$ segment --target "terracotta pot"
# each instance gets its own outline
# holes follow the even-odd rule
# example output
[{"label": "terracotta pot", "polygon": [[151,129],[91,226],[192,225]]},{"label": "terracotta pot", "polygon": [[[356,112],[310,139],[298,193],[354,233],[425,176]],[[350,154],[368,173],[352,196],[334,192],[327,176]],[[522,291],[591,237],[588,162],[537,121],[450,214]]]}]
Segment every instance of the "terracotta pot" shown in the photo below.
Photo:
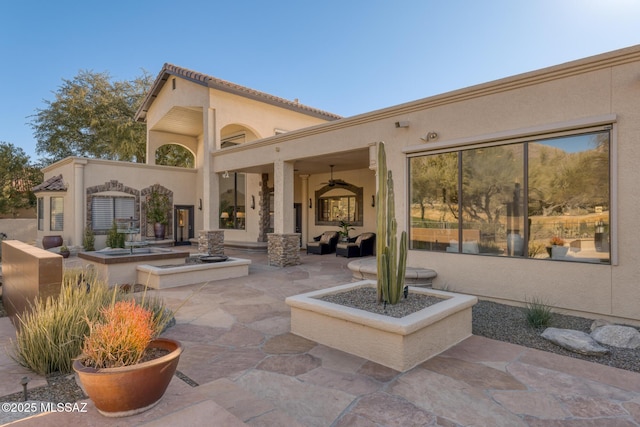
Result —
[{"label": "terracotta pot", "polygon": [[78,360],[74,361],[73,368],[84,391],[94,403],[99,412],[103,415],[109,417],[121,417],[134,415],[150,409],[158,403],[165,392],[176,370],[180,355],[183,349],[181,344],[173,339],[160,338],[153,341],[148,347],[170,350],[169,354],[156,359],[134,365],[114,368],[97,369],[85,366]]},{"label": "terracotta pot", "polygon": [[63,240],[62,236],[58,235],[52,235],[48,236],[44,236],[42,240],[42,245],[44,249],[49,249],[55,247],[59,247],[63,245]]}]

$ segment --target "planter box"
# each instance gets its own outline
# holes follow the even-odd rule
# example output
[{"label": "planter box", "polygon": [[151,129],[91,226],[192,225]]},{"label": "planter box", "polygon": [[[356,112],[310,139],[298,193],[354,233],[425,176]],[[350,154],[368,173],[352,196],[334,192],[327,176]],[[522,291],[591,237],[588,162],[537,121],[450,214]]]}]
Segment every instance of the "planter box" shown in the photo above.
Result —
[{"label": "planter box", "polygon": [[291,332],[324,345],[358,356],[402,372],[406,371],[471,336],[472,324],[472,307],[477,301],[477,297],[429,289],[410,287],[410,293],[419,293],[447,299],[402,318],[394,318],[319,300],[322,296],[346,291],[358,287],[376,287],[376,282],[371,280],[362,281],[289,297],[284,301],[291,307]]},{"label": "planter box", "polygon": [[163,289],[194,284],[247,276],[249,273],[250,260],[238,258],[228,258],[228,260],[223,262],[196,264],[187,264],[161,267],[149,265],[141,265],[137,266],[137,283],[145,284],[151,288],[158,289]]}]

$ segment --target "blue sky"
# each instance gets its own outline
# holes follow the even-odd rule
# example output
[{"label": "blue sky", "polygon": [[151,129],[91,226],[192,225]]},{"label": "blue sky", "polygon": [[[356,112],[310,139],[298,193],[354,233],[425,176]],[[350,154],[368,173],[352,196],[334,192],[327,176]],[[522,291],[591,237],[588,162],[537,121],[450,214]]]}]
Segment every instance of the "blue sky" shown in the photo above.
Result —
[{"label": "blue sky", "polygon": [[22,147],[34,162],[38,157],[29,118],[46,100],[52,100],[63,79],[72,79],[80,70],[107,71],[117,80],[130,80],[146,71],[156,76],[165,61],[258,90],[342,115],[349,116],[617,49],[640,44],[640,0],[505,0],[501,1],[447,0],[369,0],[277,1],[251,0],[217,1],[191,0],[184,2],[157,0],[78,1],[3,0],[0,22],[0,140]]}]

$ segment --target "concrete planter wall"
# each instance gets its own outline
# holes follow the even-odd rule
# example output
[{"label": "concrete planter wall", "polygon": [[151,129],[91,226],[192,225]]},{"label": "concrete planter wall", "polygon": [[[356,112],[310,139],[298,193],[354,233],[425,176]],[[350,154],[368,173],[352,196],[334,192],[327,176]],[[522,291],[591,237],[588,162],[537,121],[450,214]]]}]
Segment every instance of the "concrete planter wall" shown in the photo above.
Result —
[{"label": "concrete planter wall", "polygon": [[406,371],[458,343],[471,335],[472,321],[472,307],[477,301],[477,297],[429,289],[410,287],[410,293],[420,293],[447,299],[403,318],[394,318],[323,301],[317,298],[327,295],[346,291],[358,287],[376,287],[376,282],[372,280],[362,281],[289,297],[285,300],[291,309],[291,332],[324,345],[364,358],[399,371]]}]

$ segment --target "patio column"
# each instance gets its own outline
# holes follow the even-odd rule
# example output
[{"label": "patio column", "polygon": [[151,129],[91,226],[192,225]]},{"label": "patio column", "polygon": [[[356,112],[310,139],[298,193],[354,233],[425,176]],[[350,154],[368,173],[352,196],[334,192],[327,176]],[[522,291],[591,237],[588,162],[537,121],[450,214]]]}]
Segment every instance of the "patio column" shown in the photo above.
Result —
[{"label": "patio column", "polygon": [[72,241],[67,243],[75,246],[83,244],[84,228],[86,225],[86,221],[85,214],[87,210],[85,193],[84,176],[85,165],[88,163],[87,160],[79,159],[74,161],[73,175],[74,197],[74,227]]},{"label": "patio column", "polygon": [[311,208],[309,208],[308,201],[309,200],[308,181],[309,175],[307,174],[300,175],[301,181],[302,212],[302,219],[301,234],[302,248],[306,248],[306,244],[308,239],[308,227],[309,215]]},{"label": "patio column", "polygon": [[294,170],[293,163],[278,159],[274,163],[274,233],[268,234],[268,256],[269,264],[282,267],[286,266],[299,264],[299,245],[300,233],[293,233],[295,224],[294,195]]},{"label": "patio column", "polygon": [[202,208],[203,222],[203,230],[219,229],[219,213],[218,204],[219,196],[218,175],[213,172],[213,163],[211,153],[215,150],[216,144],[215,115],[215,109],[209,108],[203,112],[203,126],[204,132],[202,140],[202,192],[203,204]]}]

